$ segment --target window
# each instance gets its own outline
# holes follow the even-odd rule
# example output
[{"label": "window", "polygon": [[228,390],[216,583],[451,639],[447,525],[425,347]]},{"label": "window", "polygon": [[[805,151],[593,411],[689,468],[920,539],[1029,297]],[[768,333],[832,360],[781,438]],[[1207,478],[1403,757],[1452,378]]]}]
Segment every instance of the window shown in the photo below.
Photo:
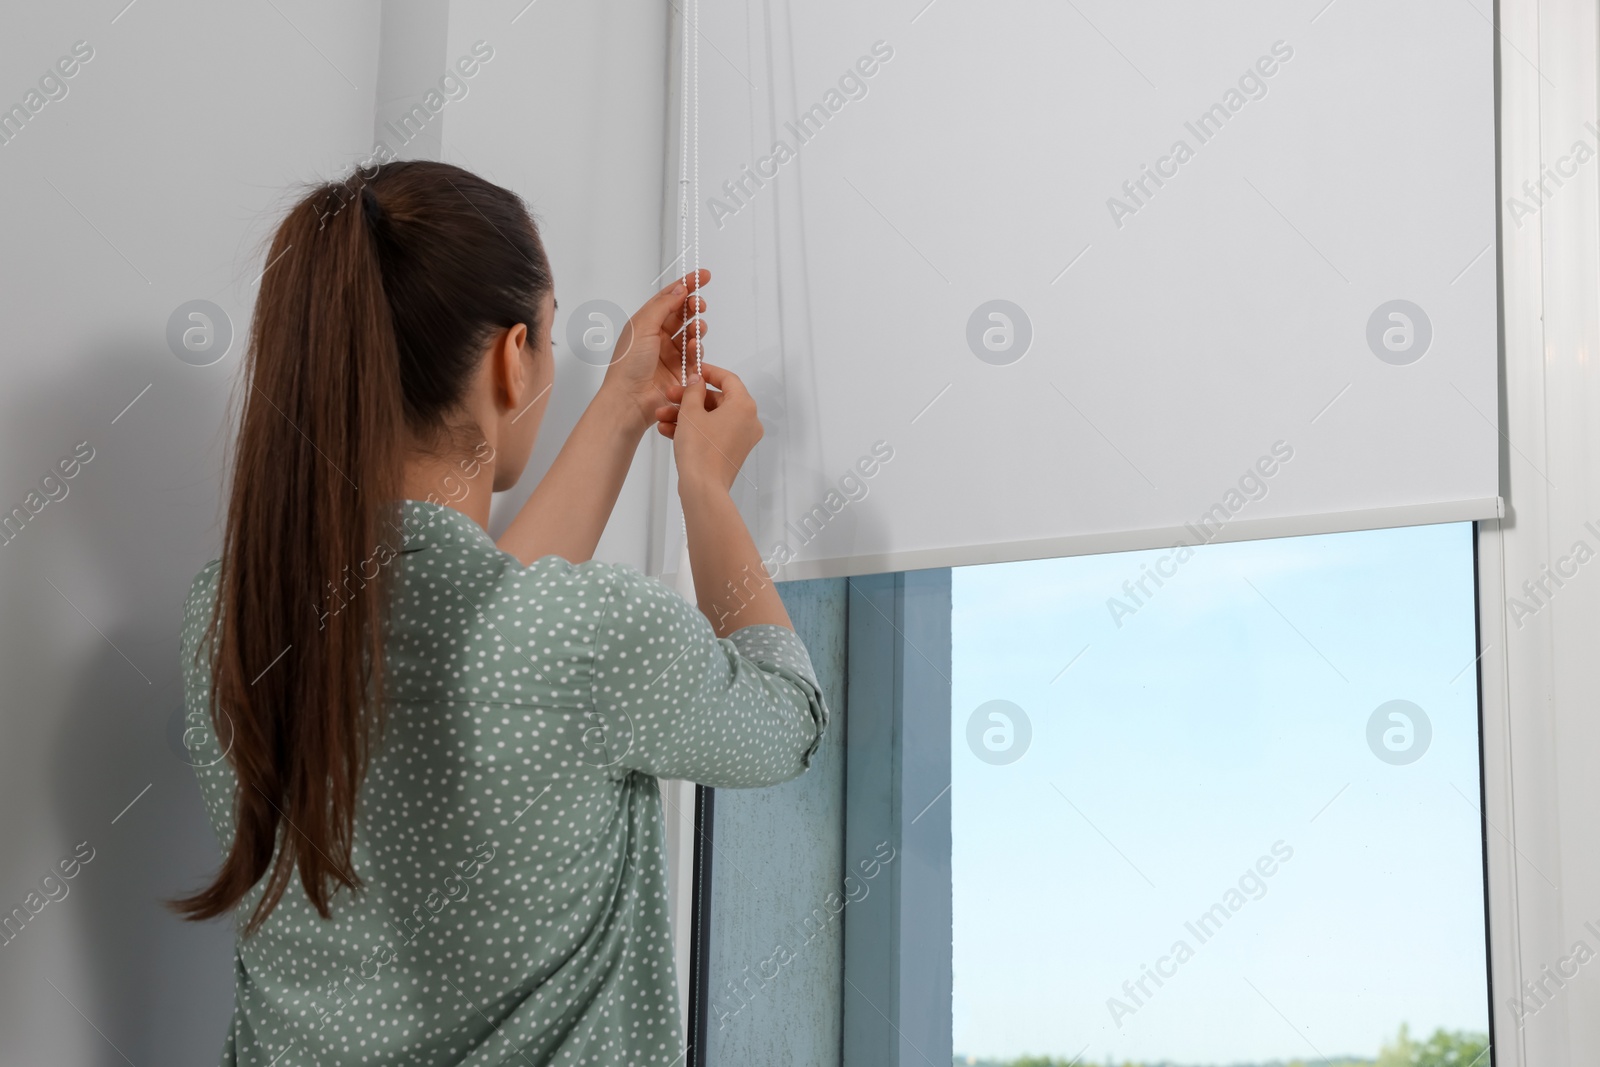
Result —
[{"label": "window", "polygon": [[1204,546],[1181,560],[1166,550],[956,568],[952,574],[950,795],[954,1052],[958,1063],[1008,1064],[1028,1054],[1079,1063],[1371,1062],[1384,1049],[1443,1032],[1471,1064],[1487,1044],[1488,1012],[1473,529],[1463,523]]},{"label": "window", "polygon": [[[815,772],[775,790],[719,794],[712,857],[711,939],[702,953],[710,1002],[707,1067],[784,1058],[827,1063],[838,1047],[845,1067],[939,1067],[945,1055],[978,1065],[1358,1063],[1490,1067],[1474,539],[1469,522],[1205,546],[1180,559],[1169,549],[791,583],[784,591],[799,628],[844,691],[829,698],[844,711]],[[793,962],[762,971],[778,943],[792,949]]]}]

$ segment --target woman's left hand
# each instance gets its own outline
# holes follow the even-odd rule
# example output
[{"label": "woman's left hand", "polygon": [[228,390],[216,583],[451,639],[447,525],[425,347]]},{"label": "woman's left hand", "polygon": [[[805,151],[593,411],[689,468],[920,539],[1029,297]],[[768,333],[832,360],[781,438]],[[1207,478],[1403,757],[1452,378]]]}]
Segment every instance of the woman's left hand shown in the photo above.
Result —
[{"label": "woman's left hand", "polygon": [[[709,330],[700,317],[707,305],[699,294],[710,278],[710,270],[702,269],[677,279],[646,302],[621,329],[601,389],[609,392],[631,412],[637,413],[637,429],[642,431],[658,421],[658,410],[667,402],[667,385],[678,385],[686,351],[690,373],[694,372],[701,337]],[[685,317],[689,319],[688,337],[683,337]]]}]

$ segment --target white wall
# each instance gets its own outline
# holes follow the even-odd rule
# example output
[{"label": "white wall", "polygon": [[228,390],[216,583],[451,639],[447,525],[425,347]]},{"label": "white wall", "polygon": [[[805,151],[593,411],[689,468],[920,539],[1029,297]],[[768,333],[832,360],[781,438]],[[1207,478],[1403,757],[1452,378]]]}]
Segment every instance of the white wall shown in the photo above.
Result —
[{"label": "white wall", "polygon": [[[512,22],[527,0],[506,4],[460,4],[451,12],[448,55],[452,62],[481,39],[497,50],[463,101],[447,107],[442,157],[522,194],[539,221],[555,279],[558,308],[555,325],[556,376],[550,408],[524,484],[497,500],[491,529],[498,534],[524,500],[601,381],[604,370],[575,358],[568,343],[568,317],[587,301],[608,300],[630,314],[661,286],[661,193],[664,161],[667,9],[653,0],[616,0],[579,4],[534,4]],[[644,567],[649,540],[650,493],[648,460],[655,443],[647,439],[597,553],[599,557]]]},{"label": "white wall", "polygon": [[[537,5],[403,0],[376,0],[334,5],[295,0],[243,5],[112,0],[91,5],[12,5],[0,41],[0,106],[17,102],[80,39],[94,55],[0,152],[7,327],[0,355],[0,511],[21,504],[59,460],[86,441],[94,456],[0,553],[4,614],[0,668],[0,913],[22,905],[48,869],[86,840],[95,856],[11,943],[0,945],[0,1063],[149,1064],[214,1063],[232,1005],[230,929],[179,923],[157,901],[200,884],[219,858],[178,740],[177,633],[181,603],[195,570],[218,553],[227,403],[241,354],[266,239],[300,184],[343,172],[372,151],[375,122],[482,38],[496,50],[463,97],[448,104],[407,155],[429,155],[427,139],[438,138],[444,156],[517,190],[542,214],[563,312],[598,294],[631,309],[650,291],[660,246],[665,11],[643,0]],[[233,324],[233,348],[204,368],[178,360],[165,340],[169,314],[197,297],[220,304]],[[530,486],[600,378],[559,348],[556,387]],[[645,479],[633,480],[600,554],[643,564],[649,503]],[[526,487],[495,508],[502,525]],[[396,18],[417,20],[409,33],[396,33]]]},{"label": "white wall", "polygon": [[[0,912],[21,905],[49,868],[86,840],[95,856],[0,954],[0,1061],[8,1063],[199,1063],[217,1056],[232,1000],[229,930],[178,923],[156,901],[198,884],[218,858],[190,768],[170,746],[181,700],[177,662],[178,613],[191,576],[217,549],[223,413],[253,297],[259,250],[290,185],[347,164],[370,147],[378,35],[376,2],[219,5],[195,1],[116,3],[12,6],[0,42],[0,102],[15,103],[79,39],[90,43],[94,55],[0,152],[6,253],[0,266],[9,300],[0,381],[0,502],[20,505],[58,460],[86,441],[94,456],[11,542],[0,545],[0,585],[5,605],[0,657]],[[236,334],[232,352],[211,367],[188,366],[167,348],[167,319],[179,303],[206,298],[225,308]]]}]

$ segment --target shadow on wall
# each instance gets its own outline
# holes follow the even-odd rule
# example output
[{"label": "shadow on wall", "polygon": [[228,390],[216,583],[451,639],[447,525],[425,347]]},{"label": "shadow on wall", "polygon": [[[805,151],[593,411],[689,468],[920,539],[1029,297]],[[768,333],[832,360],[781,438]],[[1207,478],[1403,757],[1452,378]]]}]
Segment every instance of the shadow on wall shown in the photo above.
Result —
[{"label": "shadow on wall", "polygon": [[[184,923],[162,906],[161,900],[199,886],[216,867],[219,858],[192,769],[168,747],[169,721],[183,700],[175,662],[145,685],[117,652],[109,648],[86,664],[70,696],[66,717],[55,741],[52,779],[59,785],[54,804],[62,824],[94,849],[94,859],[76,880],[73,893],[60,904],[80,931],[75,946],[81,958],[70,968],[91,983],[82,997],[62,986],[80,1010],[136,1063],[212,1062],[220,1051],[233,1003],[232,926],[226,920],[204,924]],[[140,639],[132,626],[106,631],[111,641],[124,649]],[[126,1064],[119,1052],[104,1044],[101,1064]]]},{"label": "shadow on wall", "polygon": [[[192,769],[168,738],[183,701],[177,653],[182,604],[192,577],[213,544],[220,434],[204,413],[216,409],[233,375],[237,354],[207,373],[177,366],[165,351],[123,339],[98,343],[71,375],[30,389],[25,409],[8,412],[9,435],[30,456],[66,454],[85,439],[95,450],[63,498],[50,503],[0,550],[9,625],[0,658],[12,680],[11,731],[25,715],[36,719],[22,750],[9,755],[21,778],[41,783],[40,795],[28,800],[5,788],[7,806],[44,814],[6,832],[11,856],[90,857],[68,881],[55,880],[36,898],[47,869],[7,869],[3,910],[46,900],[0,953],[12,1013],[28,1005],[49,1020],[69,1060],[110,1065],[214,1062],[222,1046],[233,999],[231,923],[181,923],[160,900],[201,885],[220,859]],[[112,418],[148,383],[152,387],[113,423]],[[20,503],[38,477],[11,493]],[[97,1049],[88,1060],[69,1055],[75,1049]]]}]

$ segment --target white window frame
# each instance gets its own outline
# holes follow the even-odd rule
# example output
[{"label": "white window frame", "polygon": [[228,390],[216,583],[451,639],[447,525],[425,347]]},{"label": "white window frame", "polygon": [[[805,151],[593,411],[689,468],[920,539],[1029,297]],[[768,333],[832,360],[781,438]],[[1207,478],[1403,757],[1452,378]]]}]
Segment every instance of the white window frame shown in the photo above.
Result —
[{"label": "white window frame", "polygon": [[1495,1062],[1502,1067],[1588,1062],[1600,1046],[1600,978],[1584,974],[1566,980],[1521,1024],[1514,1003],[1582,940],[1595,950],[1600,944],[1584,922],[1600,922],[1600,849],[1594,847],[1600,783],[1591,764],[1600,751],[1594,708],[1600,692],[1600,578],[1582,571],[1554,589],[1534,615],[1526,617],[1510,598],[1530,603],[1521,586],[1559,563],[1579,538],[1600,545],[1584,523],[1600,520],[1600,382],[1591,367],[1600,347],[1600,160],[1591,159],[1555,185],[1535,216],[1512,220],[1510,199],[1560,161],[1580,136],[1594,146],[1600,88],[1600,18],[1595,5],[1554,0],[1502,0],[1497,9],[1503,371],[1501,452],[1506,518],[1478,524],[1481,687]]}]

